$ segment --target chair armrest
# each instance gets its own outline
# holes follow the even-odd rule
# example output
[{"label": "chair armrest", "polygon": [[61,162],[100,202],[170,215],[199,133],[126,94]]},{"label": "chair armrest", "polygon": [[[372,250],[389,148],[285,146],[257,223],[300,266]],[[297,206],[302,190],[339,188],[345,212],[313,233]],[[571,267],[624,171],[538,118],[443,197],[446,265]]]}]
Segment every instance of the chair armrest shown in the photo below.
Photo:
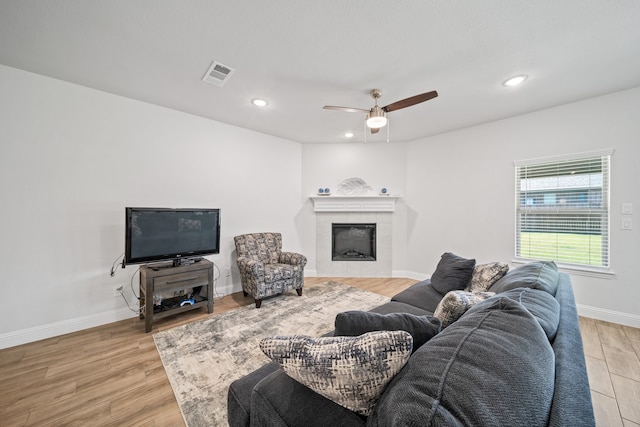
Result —
[{"label": "chair armrest", "polygon": [[288,252],[281,252],[279,259],[279,263],[294,265],[298,265],[303,268],[307,262],[307,258],[303,255],[298,253]]},{"label": "chair armrest", "polygon": [[265,271],[264,263],[249,258],[243,257],[239,257],[236,261],[241,274],[250,274],[256,278],[260,281],[264,281]]}]

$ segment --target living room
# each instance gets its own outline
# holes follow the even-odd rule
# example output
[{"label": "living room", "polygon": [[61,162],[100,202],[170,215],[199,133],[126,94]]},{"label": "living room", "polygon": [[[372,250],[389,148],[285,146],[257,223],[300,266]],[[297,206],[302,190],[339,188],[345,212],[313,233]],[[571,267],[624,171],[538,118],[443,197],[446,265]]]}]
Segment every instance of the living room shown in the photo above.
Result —
[{"label": "living room", "polygon": [[[430,276],[443,252],[450,251],[485,262],[497,260],[511,262],[515,257],[514,161],[613,150],[611,171],[610,268],[606,273],[570,271],[580,315],[640,328],[640,290],[635,272],[640,246],[638,227],[621,230],[621,204],[630,203],[640,210],[639,181],[640,85],[568,101],[563,104],[406,141],[342,142],[308,143],[251,130],[112,93],[12,67],[0,57],[0,102],[3,155],[0,161],[3,232],[1,256],[4,260],[1,285],[8,302],[0,315],[0,348],[10,347],[137,316],[120,297],[114,299],[114,288],[122,285],[129,302],[135,299],[130,283],[137,283],[136,267],[119,268],[113,278],[108,273],[124,249],[124,207],[129,206],[209,207],[222,209],[221,253],[209,257],[221,271],[215,287],[222,295],[241,291],[234,255],[233,236],[252,231],[281,231],[285,247],[307,255],[306,275],[316,276],[316,227],[312,199],[320,186],[335,189],[345,178],[360,177],[377,193],[382,186],[400,197],[393,215],[392,276],[422,279]],[[502,98],[494,96],[489,101],[500,104]]]}]

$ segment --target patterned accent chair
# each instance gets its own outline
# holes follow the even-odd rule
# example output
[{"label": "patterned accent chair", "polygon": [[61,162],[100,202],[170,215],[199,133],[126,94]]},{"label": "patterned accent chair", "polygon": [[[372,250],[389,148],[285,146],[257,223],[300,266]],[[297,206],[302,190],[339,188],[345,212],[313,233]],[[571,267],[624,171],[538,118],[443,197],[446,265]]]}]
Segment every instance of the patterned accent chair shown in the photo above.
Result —
[{"label": "patterned accent chair", "polygon": [[280,233],[252,233],[234,237],[237,257],[236,261],[240,272],[244,296],[251,295],[254,299],[256,308],[260,308],[263,298],[295,289],[298,295],[302,295],[302,289],[304,281],[304,270],[307,260],[305,256],[297,253],[282,251],[282,237]]}]

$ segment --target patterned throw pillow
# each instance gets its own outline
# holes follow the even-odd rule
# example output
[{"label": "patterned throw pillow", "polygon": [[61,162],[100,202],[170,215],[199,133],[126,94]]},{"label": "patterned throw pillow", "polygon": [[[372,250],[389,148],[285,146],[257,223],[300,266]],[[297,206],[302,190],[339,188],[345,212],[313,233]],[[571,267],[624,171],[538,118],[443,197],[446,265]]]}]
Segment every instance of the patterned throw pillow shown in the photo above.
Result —
[{"label": "patterned throw pillow", "polygon": [[469,286],[464,290],[473,293],[487,291],[491,286],[505,275],[509,270],[509,264],[498,262],[476,265],[473,271]]},{"label": "patterned throw pillow", "polygon": [[352,411],[365,415],[369,414],[386,386],[407,362],[411,354],[413,341],[411,335],[404,331],[381,331],[368,333],[355,337],[333,337],[313,338],[305,336],[281,336],[265,338],[260,341],[260,348],[270,359],[279,364],[287,375],[321,395]]},{"label": "patterned throw pillow", "polygon": [[461,317],[465,312],[476,304],[494,295],[492,292],[483,292],[473,293],[465,291],[451,291],[444,296],[436,308],[434,315],[442,321],[442,327],[443,329],[450,325]]}]

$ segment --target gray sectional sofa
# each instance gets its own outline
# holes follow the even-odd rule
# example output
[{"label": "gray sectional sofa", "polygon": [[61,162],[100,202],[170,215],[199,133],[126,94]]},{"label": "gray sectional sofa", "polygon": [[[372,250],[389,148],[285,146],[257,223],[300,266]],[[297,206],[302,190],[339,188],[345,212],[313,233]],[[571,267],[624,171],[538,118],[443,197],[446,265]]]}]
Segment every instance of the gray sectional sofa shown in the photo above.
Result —
[{"label": "gray sectional sofa", "polygon": [[[496,268],[487,270],[491,275],[488,289],[478,289],[483,296],[476,298],[472,281],[478,269],[474,260],[466,260],[451,254],[444,254],[431,279],[416,284],[392,298],[390,302],[365,313],[355,313],[346,329],[342,319],[336,319],[336,329],[347,335],[362,333],[368,320],[374,320],[370,330],[380,329],[382,323],[399,321],[407,326],[397,327],[412,333],[415,346],[407,362],[390,380],[370,411],[365,414],[355,412],[321,395],[287,375],[279,364],[272,362],[231,384],[228,395],[228,418],[230,426],[569,426],[591,426],[595,424],[575,301],[569,275],[559,272],[554,262],[533,262],[495,275]],[[444,304],[444,297],[458,299],[461,304]],[[420,335],[434,326],[438,327],[428,336]],[[455,307],[443,315],[443,307]],[[416,326],[421,320],[427,328]]]}]

